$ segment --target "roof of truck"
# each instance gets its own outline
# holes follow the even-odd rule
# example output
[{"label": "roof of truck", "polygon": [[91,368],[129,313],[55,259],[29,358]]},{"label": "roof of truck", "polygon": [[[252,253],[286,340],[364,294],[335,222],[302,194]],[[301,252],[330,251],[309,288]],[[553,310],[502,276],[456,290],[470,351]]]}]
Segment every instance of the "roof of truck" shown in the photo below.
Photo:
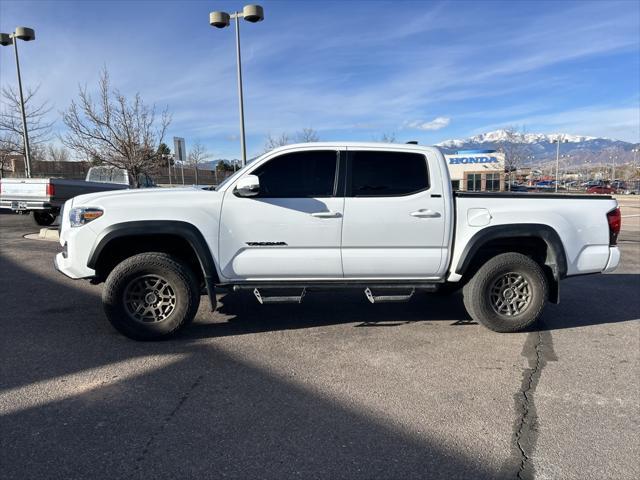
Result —
[{"label": "roof of truck", "polygon": [[396,143],[374,142],[343,142],[337,141],[335,142],[312,142],[291,144],[275,148],[270,152],[282,151],[290,149],[307,148],[389,148],[397,150],[435,150],[439,151],[438,147],[412,144]]}]

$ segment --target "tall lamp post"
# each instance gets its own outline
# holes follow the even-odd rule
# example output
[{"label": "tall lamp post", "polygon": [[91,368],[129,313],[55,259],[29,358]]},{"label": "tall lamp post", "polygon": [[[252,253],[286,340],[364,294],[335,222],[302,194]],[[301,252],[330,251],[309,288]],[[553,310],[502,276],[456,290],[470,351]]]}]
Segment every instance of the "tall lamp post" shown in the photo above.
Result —
[{"label": "tall lamp post", "polygon": [[611,179],[612,184],[615,180],[615,173],[616,161],[618,157],[617,155],[608,156],[612,163],[611,178]]},{"label": "tall lamp post", "polygon": [[231,14],[223,11],[215,11],[210,13],[209,18],[210,25],[221,29],[230,26],[230,19],[235,19],[236,35],[237,73],[239,105],[240,127],[241,153],[242,166],[246,166],[246,151],[244,119],[243,92],[241,62],[240,37],[240,27],[239,18],[244,18],[247,22],[255,23],[264,20],[264,13],[263,8],[259,5],[246,5],[241,12],[235,12]]},{"label": "tall lamp post", "polygon": [[25,171],[27,178],[31,178],[31,161],[25,107],[20,70],[18,50],[18,39],[26,41],[35,40],[35,33],[33,29],[26,27],[17,27],[12,34],[0,33],[0,46],[7,46],[13,44],[14,48],[16,64],[17,75],[23,130],[23,141],[25,157]]},{"label": "tall lamp post", "polygon": [[640,153],[640,149],[637,145],[636,147],[632,149],[633,155],[633,168],[632,173],[633,171],[633,177],[635,178],[637,174],[637,155],[639,151]]},{"label": "tall lamp post", "polygon": [[559,136],[552,140],[551,141],[552,144],[555,143],[557,144],[556,165],[555,176],[555,192],[558,192],[558,186],[559,164],[559,160],[560,156],[559,153],[560,147],[560,143],[567,143],[568,141],[563,135],[559,135]]},{"label": "tall lamp post", "polygon": [[566,189],[566,179],[568,171],[567,164],[568,163],[570,158],[571,158],[571,155],[567,154],[565,154],[560,156],[562,159],[562,171],[561,178],[564,180],[565,184],[565,191]]}]

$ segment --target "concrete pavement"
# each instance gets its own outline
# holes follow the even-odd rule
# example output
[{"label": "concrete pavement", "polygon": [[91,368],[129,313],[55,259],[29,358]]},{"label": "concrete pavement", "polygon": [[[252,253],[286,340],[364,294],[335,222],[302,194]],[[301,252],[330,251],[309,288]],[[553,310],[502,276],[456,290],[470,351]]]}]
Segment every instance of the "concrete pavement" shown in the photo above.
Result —
[{"label": "concrete pavement", "polygon": [[540,329],[520,334],[495,334],[469,321],[459,297],[421,296],[404,305],[370,305],[361,294],[310,294],[301,305],[260,306],[249,294],[223,294],[217,313],[209,314],[203,301],[195,323],[180,339],[156,343],[135,343],[114,332],[103,316],[99,298],[101,287],[70,280],[56,273],[51,263],[57,244],[21,238],[36,231],[29,218],[2,214],[0,218],[1,325],[0,348],[0,461],[4,478],[414,478],[636,478],[640,475],[638,433],[639,404],[640,226],[627,221],[621,240],[623,267],[613,274],[573,278],[562,283],[562,304],[547,306]]}]

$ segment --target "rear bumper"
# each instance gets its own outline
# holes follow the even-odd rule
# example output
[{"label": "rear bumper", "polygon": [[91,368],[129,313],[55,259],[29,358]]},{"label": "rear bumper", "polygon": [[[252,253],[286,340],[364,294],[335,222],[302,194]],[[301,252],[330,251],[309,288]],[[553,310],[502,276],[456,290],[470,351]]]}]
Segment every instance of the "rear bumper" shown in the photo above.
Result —
[{"label": "rear bumper", "polygon": [[608,273],[614,271],[620,263],[620,252],[619,247],[615,246],[609,248],[609,258],[606,266],[602,273]]},{"label": "rear bumper", "polygon": [[35,200],[20,200],[2,199],[0,202],[0,208],[7,209],[12,209],[12,202],[20,201],[22,203],[26,203],[26,210],[42,210],[54,208],[54,207],[49,201]]}]

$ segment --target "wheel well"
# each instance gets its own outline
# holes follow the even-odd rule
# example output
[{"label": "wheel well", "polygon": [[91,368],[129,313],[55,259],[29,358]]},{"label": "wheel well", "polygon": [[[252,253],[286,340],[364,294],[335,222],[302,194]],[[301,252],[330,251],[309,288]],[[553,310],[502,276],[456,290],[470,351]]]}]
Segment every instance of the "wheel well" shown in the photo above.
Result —
[{"label": "wheel well", "polygon": [[549,288],[549,300],[557,304],[559,295],[558,282],[557,263],[556,254],[543,238],[532,236],[524,236],[522,237],[512,237],[498,238],[488,241],[479,247],[475,253],[463,277],[465,284],[485,262],[499,254],[513,252],[522,254],[530,258],[540,265],[544,272],[548,282]]},{"label": "wheel well", "polygon": [[128,235],[115,238],[109,241],[100,253],[95,265],[96,277],[96,283],[104,281],[112,270],[122,261],[136,254],[148,252],[160,252],[169,254],[185,262],[197,276],[201,283],[204,279],[202,268],[196,252],[186,239],[180,235],[166,234],[156,234],[152,235]]}]

